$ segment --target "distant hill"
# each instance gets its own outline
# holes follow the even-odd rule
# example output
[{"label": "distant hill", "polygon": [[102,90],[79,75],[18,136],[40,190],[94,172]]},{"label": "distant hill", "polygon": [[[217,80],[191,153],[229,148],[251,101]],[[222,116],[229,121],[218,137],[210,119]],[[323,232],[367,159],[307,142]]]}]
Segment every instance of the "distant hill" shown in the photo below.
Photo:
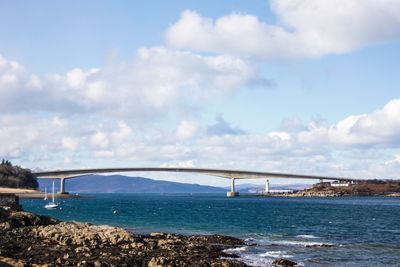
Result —
[{"label": "distant hill", "polygon": [[[155,180],[141,177],[131,177],[120,175],[112,175],[108,176],[98,175],[89,175],[82,177],[66,180],[66,191],[80,193],[224,193],[228,190],[222,188],[202,185]],[[39,179],[39,188],[43,191],[46,186],[48,192],[51,191],[52,183],[52,179]],[[59,191],[59,183],[56,179],[56,190]]]}]

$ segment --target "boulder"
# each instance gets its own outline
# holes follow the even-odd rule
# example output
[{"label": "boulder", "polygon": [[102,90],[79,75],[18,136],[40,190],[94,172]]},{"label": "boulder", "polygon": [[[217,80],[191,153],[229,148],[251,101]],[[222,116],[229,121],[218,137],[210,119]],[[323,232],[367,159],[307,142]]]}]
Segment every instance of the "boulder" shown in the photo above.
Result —
[{"label": "boulder", "polygon": [[272,266],[287,267],[293,267],[297,265],[297,263],[293,261],[286,259],[281,258],[279,259],[274,260],[272,264],[274,265]]}]

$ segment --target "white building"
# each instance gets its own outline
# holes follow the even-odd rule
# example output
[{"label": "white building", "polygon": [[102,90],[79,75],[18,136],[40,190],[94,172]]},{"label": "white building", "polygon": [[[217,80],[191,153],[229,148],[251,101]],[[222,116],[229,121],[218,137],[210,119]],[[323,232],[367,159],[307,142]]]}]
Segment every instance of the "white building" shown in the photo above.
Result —
[{"label": "white building", "polygon": [[329,183],[332,185],[330,186],[337,187],[346,187],[350,185],[351,184],[350,182],[340,181],[336,181]]}]

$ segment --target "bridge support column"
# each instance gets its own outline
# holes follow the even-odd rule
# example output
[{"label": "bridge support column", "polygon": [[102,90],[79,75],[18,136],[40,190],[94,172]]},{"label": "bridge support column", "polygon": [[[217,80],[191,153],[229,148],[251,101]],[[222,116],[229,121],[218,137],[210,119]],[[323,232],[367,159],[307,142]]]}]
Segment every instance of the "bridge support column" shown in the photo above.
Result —
[{"label": "bridge support column", "polygon": [[61,178],[60,181],[60,192],[58,193],[63,194],[67,194],[69,193],[65,191],[65,182],[66,178]]},{"label": "bridge support column", "polygon": [[269,194],[270,192],[270,190],[269,179],[266,180],[265,189],[265,194]]},{"label": "bridge support column", "polygon": [[227,192],[227,197],[232,197],[239,196],[239,192],[235,192],[235,178],[231,178],[231,191],[229,192]]}]

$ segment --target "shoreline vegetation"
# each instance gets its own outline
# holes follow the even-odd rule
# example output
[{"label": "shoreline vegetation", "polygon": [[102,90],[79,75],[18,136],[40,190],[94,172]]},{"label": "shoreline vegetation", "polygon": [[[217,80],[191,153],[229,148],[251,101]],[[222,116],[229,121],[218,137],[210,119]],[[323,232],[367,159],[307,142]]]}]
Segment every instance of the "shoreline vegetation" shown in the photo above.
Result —
[{"label": "shoreline vegetation", "polygon": [[9,161],[3,159],[0,164],[0,187],[8,188],[12,188],[32,190],[37,190],[39,185],[36,177],[32,174],[31,170],[20,167],[21,166],[14,165]]}]

